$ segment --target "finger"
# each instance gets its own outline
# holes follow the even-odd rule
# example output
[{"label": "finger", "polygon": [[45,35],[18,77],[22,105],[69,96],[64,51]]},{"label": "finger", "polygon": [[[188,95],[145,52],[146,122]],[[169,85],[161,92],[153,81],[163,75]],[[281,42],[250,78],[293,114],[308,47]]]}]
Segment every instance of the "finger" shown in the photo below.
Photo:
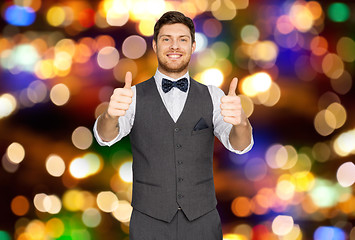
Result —
[{"label": "finger", "polygon": [[126,112],[125,110],[121,110],[113,109],[109,108],[108,110],[108,114],[111,116],[116,117],[124,116]]},{"label": "finger", "polygon": [[222,116],[227,117],[236,117],[240,116],[240,111],[232,110],[222,110],[221,113]]},{"label": "finger", "polygon": [[224,117],[223,119],[224,121],[233,125],[237,125],[240,124],[240,120],[237,119],[239,118],[233,117]]},{"label": "finger", "polygon": [[120,103],[131,104],[132,102],[132,98],[130,97],[124,96],[120,96],[120,98],[116,101]]},{"label": "finger", "polygon": [[118,110],[128,110],[130,105],[130,104],[118,102],[111,102],[110,104],[110,108]]},{"label": "finger", "polygon": [[241,109],[241,105],[237,104],[224,103],[220,105],[221,110],[237,110]]},{"label": "finger", "polygon": [[114,92],[113,96],[116,97],[122,96],[133,97],[133,92],[131,88],[127,89],[129,88],[125,89],[127,88],[116,88],[114,91]]},{"label": "finger", "polygon": [[130,89],[131,88],[132,80],[132,73],[128,71],[125,76],[125,84],[124,88],[126,89]]},{"label": "finger", "polygon": [[221,103],[223,104],[224,103],[233,103],[237,104],[240,103],[240,98],[239,96],[235,96],[225,95],[227,96],[223,96],[221,99]]},{"label": "finger", "polygon": [[228,95],[229,96],[236,96],[235,90],[236,92],[238,82],[238,78],[235,77],[235,79],[234,77],[230,84]]}]

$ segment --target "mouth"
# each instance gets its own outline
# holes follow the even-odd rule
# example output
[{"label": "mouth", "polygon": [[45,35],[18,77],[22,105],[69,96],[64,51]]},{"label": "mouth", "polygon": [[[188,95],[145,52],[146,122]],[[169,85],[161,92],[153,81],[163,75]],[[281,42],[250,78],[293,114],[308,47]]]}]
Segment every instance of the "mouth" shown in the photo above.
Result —
[{"label": "mouth", "polygon": [[168,58],[173,59],[178,59],[182,57],[182,54],[176,53],[168,53],[167,56]]}]

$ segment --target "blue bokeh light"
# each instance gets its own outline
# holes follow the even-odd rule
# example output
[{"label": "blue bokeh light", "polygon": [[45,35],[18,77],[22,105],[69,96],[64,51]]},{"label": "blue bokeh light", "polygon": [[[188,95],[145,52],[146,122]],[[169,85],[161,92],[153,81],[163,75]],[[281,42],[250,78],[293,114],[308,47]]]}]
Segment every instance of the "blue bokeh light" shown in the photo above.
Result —
[{"label": "blue bokeh light", "polygon": [[24,7],[15,5],[11,5],[13,6],[8,7],[5,12],[5,18],[8,23],[12,25],[19,26],[28,26],[32,24],[35,20],[36,16],[36,14],[33,9],[29,7]]},{"label": "blue bokeh light", "polygon": [[324,226],[317,228],[317,229],[314,234],[314,240],[345,240],[346,238],[345,234],[342,229],[335,227],[325,226]]}]

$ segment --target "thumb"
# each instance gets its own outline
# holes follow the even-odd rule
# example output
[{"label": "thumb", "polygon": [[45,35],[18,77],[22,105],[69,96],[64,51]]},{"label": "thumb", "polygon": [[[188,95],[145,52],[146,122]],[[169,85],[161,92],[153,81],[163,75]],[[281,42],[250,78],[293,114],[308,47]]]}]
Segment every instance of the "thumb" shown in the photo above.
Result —
[{"label": "thumb", "polygon": [[238,82],[238,78],[235,77],[235,79],[234,77],[230,84],[228,95],[231,96],[236,96],[236,91]]},{"label": "thumb", "polygon": [[128,71],[125,76],[125,83],[124,88],[129,89],[131,89],[132,79],[132,73]]}]

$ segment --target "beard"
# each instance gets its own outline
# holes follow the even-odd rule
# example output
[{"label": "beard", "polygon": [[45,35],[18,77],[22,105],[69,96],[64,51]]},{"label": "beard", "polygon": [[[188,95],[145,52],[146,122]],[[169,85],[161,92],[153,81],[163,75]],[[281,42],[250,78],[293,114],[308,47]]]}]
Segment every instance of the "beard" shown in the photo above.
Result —
[{"label": "beard", "polygon": [[[186,56],[188,57],[180,62],[171,62],[167,59],[164,56],[165,53],[159,53],[161,54],[157,54],[157,58],[159,66],[161,69],[168,73],[180,73],[187,69],[188,66],[191,58],[191,54]],[[157,45],[157,52],[159,52],[158,47]]]},{"label": "beard", "polygon": [[160,61],[162,60],[158,58],[158,61],[159,65],[164,71],[172,73],[179,73],[183,71],[188,67],[190,59],[187,60],[189,61],[185,61],[180,64],[176,66],[168,66],[170,65],[174,65],[163,61]]}]

